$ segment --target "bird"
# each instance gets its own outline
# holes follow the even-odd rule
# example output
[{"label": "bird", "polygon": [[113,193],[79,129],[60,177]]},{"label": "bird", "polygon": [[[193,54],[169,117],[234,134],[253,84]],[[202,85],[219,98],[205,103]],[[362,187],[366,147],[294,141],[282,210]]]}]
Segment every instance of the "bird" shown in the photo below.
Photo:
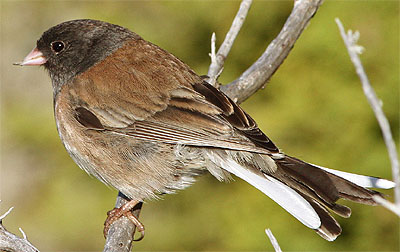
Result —
[{"label": "bird", "polygon": [[[193,71],[189,66],[175,56],[126,28],[98,20],[80,19],[63,22],[45,31],[37,42],[35,48],[17,65],[26,66],[43,66],[49,74],[52,83],[55,120],[60,139],[71,157],[80,168],[109,186],[113,187],[129,198],[127,209],[142,201],[153,199],[184,189],[194,183],[197,176],[209,172],[220,181],[229,181],[234,176],[244,180],[269,197],[306,226],[328,241],[334,241],[343,231],[331,213],[347,218],[352,214],[349,207],[336,203],[340,199],[371,205],[377,205],[374,196],[384,196],[370,187],[389,189],[395,186],[392,181],[375,177],[364,176],[331,169],[308,163],[283,152],[261,131],[252,117],[230,98]],[[137,226],[142,224],[133,216],[128,216]],[[118,212],[113,218],[121,216]]]}]

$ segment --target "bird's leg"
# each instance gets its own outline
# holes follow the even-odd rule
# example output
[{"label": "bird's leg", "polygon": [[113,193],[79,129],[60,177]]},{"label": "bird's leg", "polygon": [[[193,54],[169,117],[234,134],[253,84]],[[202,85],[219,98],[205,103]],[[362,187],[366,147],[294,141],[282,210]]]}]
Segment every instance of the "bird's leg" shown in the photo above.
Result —
[{"label": "bird's leg", "polygon": [[136,227],[137,229],[141,234],[141,235],[138,239],[134,239],[134,241],[139,241],[143,239],[144,237],[144,226],[138,219],[131,211],[136,205],[141,203],[140,201],[134,200],[130,200],[119,208],[115,208],[107,212],[107,219],[105,220],[103,233],[106,238],[111,225],[111,224],[123,216],[127,217]]}]

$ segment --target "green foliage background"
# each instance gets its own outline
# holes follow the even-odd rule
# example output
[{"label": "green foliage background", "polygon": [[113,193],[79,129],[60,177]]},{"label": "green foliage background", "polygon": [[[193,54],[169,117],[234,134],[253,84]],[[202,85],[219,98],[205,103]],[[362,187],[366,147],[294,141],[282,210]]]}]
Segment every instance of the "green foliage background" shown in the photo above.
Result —
[{"label": "green foliage background", "polygon": [[[50,81],[43,69],[14,67],[11,63],[22,59],[31,49],[43,31],[56,24],[70,19],[85,18],[99,19],[125,26],[176,55],[186,62],[199,74],[206,74],[209,63],[210,39],[212,32],[216,32],[218,45],[222,41],[239,6],[239,1],[85,1],[1,1],[1,196],[1,214],[12,205],[16,208],[3,222],[10,231],[18,233],[17,227],[22,227],[30,240],[42,251],[101,251],[104,243],[102,231],[106,211],[112,208],[117,193],[84,173],[72,162],[58,139],[52,112],[52,94]],[[361,34],[359,43],[366,48],[362,60],[371,82],[382,101],[396,140],[399,135],[399,1],[328,1],[322,6],[295,46],[292,52],[264,89],[245,102],[243,106],[256,120],[267,135],[287,153],[320,165],[352,172],[391,178],[390,165],[380,131],[363,93],[334,21],[338,16],[347,28],[359,30]],[[350,203],[354,213],[350,219],[337,218],[343,227],[343,234],[334,242],[327,242],[297,221],[266,196],[239,179],[231,184],[220,183],[209,175],[199,179],[192,187],[175,195],[167,195],[164,200],[149,202],[144,205],[141,218],[147,229],[145,240],[134,244],[135,251],[172,250],[246,250],[250,251],[273,250],[263,230],[268,227],[273,231],[284,251],[399,251],[399,219],[381,207],[362,206]],[[227,60],[220,82],[227,83],[236,78],[257,59],[280,30],[291,10],[293,1],[255,1],[244,26]],[[393,199],[392,191],[385,191],[389,199]]]}]

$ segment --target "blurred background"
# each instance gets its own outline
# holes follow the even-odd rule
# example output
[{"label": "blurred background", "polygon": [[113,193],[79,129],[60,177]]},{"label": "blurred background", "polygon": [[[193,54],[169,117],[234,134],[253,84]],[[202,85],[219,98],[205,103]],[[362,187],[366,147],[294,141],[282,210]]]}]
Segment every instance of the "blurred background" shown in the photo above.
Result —
[{"label": "blurred background", "polygon": [[[117,192],[87,175],[73,163],[59,140],[53,117],[51,82],[43,68],[13,66],[12,62],[21,61],[34,46],[41,33],[54,25],[67,20],[83,18],[98,19],[125,26],[179,57],[199,74],[206,74],[209,64],[210,40],[212,32],[216,32],[218,46],[222,41],[241,2],[234,1],[6,1],[1,2],[1,194],[0,215],[13,205],[15,210],[3,221],[7,229],[18,234],[18,227],[23,228],[30,241],[42,251],[101,251],[105,242],[102,233],[106,212],[113,207]],[[284,152],[313,163],[350,172],[391,178],[390,164],[378,125],[362,91],[360,84],[333,19],[339,16],[346,29],[360,30],[361,36],[359,43],[367,49],[361,57],[368,76],[383,104],[383,108],[391,124],[395,140],[399,138],[399,1],[326,1],[319,10],[296,44],[288,58],[265,87],[243,104],[247,112],[255,118],[261,128]],[[337,218],[343,228],[343,234],[334,242],[327,242],[300,223],[263,194],[239,179],[229,184],[220,183],[210,175],[199,178],[195,185],[174,195],[165,196],[163,200],[147,202],[143,207],[140,219],[146,226],[145,240],[134,244],[134,251],[177,250],[250,251],[273,250],[263,229],[270,228],[285,251],[399,251],[399,219],[383,208],[345,203],[354,210],[350,219]],[[248,17],[228,58],[220,82],[228,83],[236,78],[258,58],[272,39],[278,34],[292,8],[293,1],[254,1]],[[393,201],[393,192],[383,191]]]}]

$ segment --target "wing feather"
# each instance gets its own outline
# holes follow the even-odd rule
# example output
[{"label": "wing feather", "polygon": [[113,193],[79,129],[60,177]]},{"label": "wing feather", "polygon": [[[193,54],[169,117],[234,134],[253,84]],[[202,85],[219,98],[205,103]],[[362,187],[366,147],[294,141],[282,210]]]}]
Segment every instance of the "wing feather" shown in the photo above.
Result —
[{"label": "wing feather", "polygon": [[252,142],[248,141],[247,142],[240,138],[236,137],[227,138],[205,132],[194,131],[189,129],[158,122],[146,121],[139,121],[127,128],[106,128],[106,130],[115,133],[124,135],[138,139],[150,141],[161,142],[171,144],[179,144],[191,146],[208,147],[213,147],[234,150],[238,150],[266,154],[271,154],[268,150],[255,146]]},{"label": "wing feather", "polygon": [[[107,129],[106,131],[133,137],[168,143],[183,143],[189,145],[243,150],[267,154],[280,152],[279,150],[266,135],[259,130],[255,121],[227,96],[206,82],[192,71],[186,64],[159,47],[143,40],[135,40],[113,53],[113,57],[108,57],[84,73],[76,77],[69,88],[69,95],[80,122],[84,126],[92,126],[87,129],[93,130],[93,126]],[[121,62],[128,63],[132,67],[121,69]],[[95,96],[90,94],[96,92]]]}]

